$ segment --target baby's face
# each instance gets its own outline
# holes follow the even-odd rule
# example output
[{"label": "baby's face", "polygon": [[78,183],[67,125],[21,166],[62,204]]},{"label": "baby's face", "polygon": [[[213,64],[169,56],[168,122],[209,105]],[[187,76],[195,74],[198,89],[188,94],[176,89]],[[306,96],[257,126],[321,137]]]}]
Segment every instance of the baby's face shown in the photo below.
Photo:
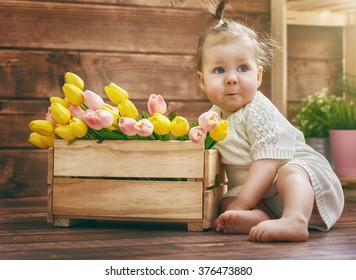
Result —
[{"label": "baby's face", "polygon": [[263,68],[257,64],[255,51],[247,39],[237,38],[216,44],[207,40],[203,49],[202,71],[197,73],[199,84],[201,88],[207,95],[210,101],[221,108],[225,117],[241,108],[252,100],[255,96],[258,88],[262,81],[262,76]]}]

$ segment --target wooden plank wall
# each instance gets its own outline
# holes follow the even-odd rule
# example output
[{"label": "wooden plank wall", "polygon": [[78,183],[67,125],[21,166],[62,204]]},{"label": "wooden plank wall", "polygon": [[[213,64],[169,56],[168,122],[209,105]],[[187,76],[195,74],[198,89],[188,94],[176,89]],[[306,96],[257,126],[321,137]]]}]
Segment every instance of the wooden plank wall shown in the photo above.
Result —
[{"label": "wooden plank wall", "polygon": [[327,88],[332,92],[334,81],[338,74],[341,74],[343,70],[343,27],[337,27],[315,26],[288,25],[287,51],[288,71],[287,77],[288,83],[288,117],[291,121],[295,115],[295,111],[291,108],[299,103],[302,98],[323,88]]},{"label": "wooden plank wall", "polygon": [[[60,0],[56,1],[34,0],[21,1],[13,0],[1,0],[0,5],[0,175],[0,197],[40,196],[46,194],[47,158],[47,151],[35,148],[28,141],[29,130],[28,123],[34,119],[43,119],[49,104],[48,97],[53,96],[62,96],[63,74],[67,71],[72,71],[80,75],[86,83],[86,89],[90,89],[105,97],[103,87],[111,82],[115,82],[127,90],[140,111],[145,109],[146,100],[151,93],[161,93],[169,103],[169,110],[177,112],[194,121],[200,113],[211,107],[208,100],[198,88],[194,77],[187,67],[186,54],[193,52],[199,34],[212,23],[202,9],[203,0],[156,0],[152,1],[140,0]],[[257,30],[270,31],[270,11],[269,0],[235,0],[230,2],[235,11],[233,17],[245,21]],[[262,90],[270,97],[270,74],[266,73]]]}]

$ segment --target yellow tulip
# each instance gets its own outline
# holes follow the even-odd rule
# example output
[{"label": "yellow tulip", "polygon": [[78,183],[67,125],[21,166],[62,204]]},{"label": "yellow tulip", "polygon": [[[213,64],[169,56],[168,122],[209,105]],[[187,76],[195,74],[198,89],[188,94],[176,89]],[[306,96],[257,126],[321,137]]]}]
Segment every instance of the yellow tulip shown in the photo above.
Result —
[{"label": "yellow tulip", "polygon": [[39,134],[48,136],[52,134],[54,130],[54,126],[52,122],[48,120],[34,120],[29,123],[29,125],[30,129],[34,132],[38,133]]},{"label": "yellow tulip", "polygon": [[116,112],[117,111],[112,105],[105,103],[104,104],[104,105],[102,109],[106,110],[107,111],[112,111]]},{"label": "yellow tulip", "polygon": [[170,121],[167,117],[163,115],[158,113],[154,113],[154,115],[150,118],[148,119],[151,121],[154,126],[154,132],[160,135],[165,135],[170,133]]},{"label": "yellow tulip", "polygon": [[72,118],[69,123],[71,133],[76,137],[80,137],[79,138],[83,137],[87,134],[88,128],[84,121],[80,119],[76,118]]},{"label": "yellow tulip", "polygon": [[39,148],[45,149],[49,148],[49,144],[48,146],[44,141],[43,143],[42,135],[36,132],[32,132],[30,135],[28,140],[34,145]]},{"label": "yellow tulip", "polygon": [[182,136],[188,133],[189,129],[189,122],[184,117],[178,116],[174,118],[170,124],[170,130],[173,135],[178,136]]},{"label": "yellow tulip", "polygon": [[66,72],[65,77],[65,79],[66,83],[71,84],[77,87],[81,90],[85,89],[84,88],[84,81],[77,75],[71,72]]},{"label": "yellow tulip", "polygon": [[210,133],[211,138],[216,141],[221,141],[225,139],[227,137],[228,133],[229,126],[229,122],[225,120],[222,120],[218,122],[214,129],[211,130]]},{"label": "yellow tulip", "polygon": [[113,115],[114,119],[113,124],[116,125],[118,124],[118,120],[120,117],[121,116],[117,113],[112,111],[110,113]]},{"label": "yellow tulip", "polygon": [[129,97],[128,93],[123,89],[117,85],[113,83],[109,83],[111,84],[105,87],[104,88],[106,94],[112,103],[116,105],[120,104],[127,100]]},{"label": "yellow tulip", "polygon": [[64,107],[69,108],[71,105],[68,100],[58,97],[50,97],[50,101],[51,105],[53,103],[59,103],[64,106]]},{"label": "yellow tulip", "polygon": [[57,124],[56,128],[55,129],[55,134],[59,136],[61,138],[65,140],[72,140],[76,138],[76,136],[72,134],[71,129],[69,124]]},{"label": "yellow tulip", "polygon": [[68,101],[73,105],[79,106],[80,105],[83,103],[84,99],[82,90],[74,85],[67,83],[66,82],[62,88],[65,96]]},{"label": "yellow tulip", "polygon": [[52,116],[58,124],[68,124],[71,118],[71,112],[65,107],[59,103],[52,103],[50,106]]},{"label": "yellow tulip", "polygon": [[44,143],[50,147],[53,147],[54,145],[55,136],[53,132],[51,135],[47,136],[41,135],[41,139],[43,143]]},{"label": "yellow tulip", "polygon": [[138,117],[138,111],[135,106],[131,101],[127,99],[120,104],[118,104],[119,115],[122,117],[128,117],[136,120]]}]

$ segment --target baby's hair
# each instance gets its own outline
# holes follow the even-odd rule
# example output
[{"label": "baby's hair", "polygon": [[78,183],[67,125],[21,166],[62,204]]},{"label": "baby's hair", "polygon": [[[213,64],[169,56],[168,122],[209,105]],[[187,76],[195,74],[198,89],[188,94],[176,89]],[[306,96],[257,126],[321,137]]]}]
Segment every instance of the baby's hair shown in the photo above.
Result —
[{"label": "baby's hair", "polygon": [[218,21],[220,21],[222,19],[222,15],[225,8],[229,1],[230,0],[222,0],[218,5],[216,8],[216,10],[212,12],[213,17]]},{"label": "baby's hair", "polygon": [[214,36],[222,40],[232,36],[238,38],[242,38],[247,39],[255,50],[257,63],[265,69],[269,69],[274,57],[274,51],[279,45],[267,34],[262,32],[258,33],[253,30],[246,25],[239,21],[223,18],[223,14],[229,1],[230,0],[221,0],[215,9],[210,9],[211,16],[218,22],[216,25],[209,28],[201,35],[198,41],[197,50],[195,56],[193,59],[193,64],[196,71],[202,71],[203,49],[207,38],[212,38]]}]

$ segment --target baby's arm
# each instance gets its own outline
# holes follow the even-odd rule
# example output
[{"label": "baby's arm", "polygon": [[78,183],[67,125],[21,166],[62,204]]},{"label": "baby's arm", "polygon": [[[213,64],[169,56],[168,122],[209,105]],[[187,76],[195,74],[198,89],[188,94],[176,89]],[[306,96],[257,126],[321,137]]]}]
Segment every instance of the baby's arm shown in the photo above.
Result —
[{"label": "baby's arm", "polygon": [[256,208],[256,206],[273,183],[277,170],[280,164],[280,160],[276,159],[261,159],[253,162],[249,169],[247,177],[240,191],[235,200],[228,205],[226,210],[250,210]]}]

